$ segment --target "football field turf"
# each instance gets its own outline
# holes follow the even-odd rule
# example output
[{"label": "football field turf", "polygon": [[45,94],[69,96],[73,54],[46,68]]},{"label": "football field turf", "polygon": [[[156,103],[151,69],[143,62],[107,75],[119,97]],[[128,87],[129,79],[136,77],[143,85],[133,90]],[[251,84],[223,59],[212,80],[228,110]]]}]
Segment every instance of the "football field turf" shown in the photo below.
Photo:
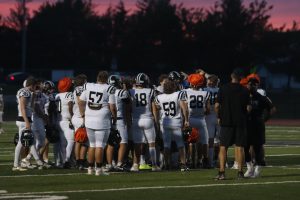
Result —
[{"label": "football field turf", "polygon": [[[150,172],[128,173],[112,173],[108,176],[88,176],[85,171],[61,169],[29,170],[25,172],[15,172],[11,171],[14,151],[13,136],[18,131],[13,121],[4,125],[5,133],[0,135],[0,199],[101,199],[128,199],[151,200],[155,199],[170,200],[178,199],[182,200],[191,199],[219,199],[242,200],[246,199],[283,200],[281,199],[291,200],[300,198],[300,127],[285,127],[271,126],[267,127],[267,134],[266,157],[267,167],[263,168],[261,177],[253,179],[236,180],[237,170],[226,169],[226,174],[227,180],[221,181],[216,181],[213,179],[217,173],[217,169],[206,169],[192,170],[188,172],[170,171],[172,172]],[[232,147],[229,151],[229,159],[232,160]]]}]

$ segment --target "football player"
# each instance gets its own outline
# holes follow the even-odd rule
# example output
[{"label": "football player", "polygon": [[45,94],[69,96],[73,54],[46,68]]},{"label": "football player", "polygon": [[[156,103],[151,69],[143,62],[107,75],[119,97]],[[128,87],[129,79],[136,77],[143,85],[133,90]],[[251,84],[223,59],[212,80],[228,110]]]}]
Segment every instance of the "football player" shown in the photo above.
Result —
[{"label": "football player", "polygon": [[[80,74],[74,78],[74,85],[75,87],[73,93],[74,100],[73,105],[73,110],[72,123],[74,127],[75,133],[76,131],[76,130],[84,125],[83,120],[80,113],[79,108],[78,101],[79,103],[79,98],[82,93],[84,89],[83,86],[87,81],[87,76],[84,74]],[[82,143],[78,142],[75,143],[75,152],[76,164],[79,169],[82,170],[85,162],[85,158],[88,147],[88,140],[86,143]]]},{"label": "football player", "polygon": [[[217,76],[213,74],[212,74],[208,77],[207,82],[207,87],[203,89],[211,94],[210,95],[210,109],[209,113],[205,116],[208,131],[209,141],[209,145],[208,156],[211,167],[213,167],[214,159],[214,144],[215,142],[217,147],[219,142],[218,140],[220,128],[217,121],[217,117],[216,113],[214,109],[215,101],[217,97],[218,91],[219,90],[218,85],[219,80]],[[216,155],[218,155],[218,151],[217,150]]]},{"label": "football player", "polygon": [[[178,85],[173,81],[167,80],[164,85],[164,94],[158,95],[155,99],[155,103],[158,109],[162,109],[162,115],[160,120],[164,145],[165,169],[170,169],[171,159],[171,142],[173,139],[176,143],[178,148],[180,159],[180,167],[181,171],[187,171],[188,169],[186,166],[186,157],[184,143],[182,136],[182,123],[184,127],[189,127],[189,117],[187,108],[185,104],[186,96],[185,92],[181,91],[177,91]],[[159,114],[157,109],[155,114],[157,119]],[[183,117],[183,122],[182,119],[182,115]]]},{"label": "football player", "polygon": [[[182,72],[181,71],[181,75],[179,72],[175,71],[171,71],[168,75],[169,80],[173,81],[176,85],[176,91],[184,91],[185,89],[183,82],[185,77],[188,75]],[[172,163],[176,165],[178,162],[178,148],[175,141],[172,141],[171,146]],[[186,106],[186,109],[188,109],[186,104],[183,106]],[[185,98],[186,96],[187,95],[182,96]]]},{"label": "football player", "polygon": [[183,77],[179,72],[175,71],[171,71],[168,75],[169,80],[174,81],[176,83],[177,87],[177,91],[183,90],[184,89],[183,82]]},{"label": "football player", "polygon": [[59,80],[58,85],[58,89],[59,93],[55,96],[55,98],[58,114],[58,119],[60,135],[60,150],[62,154],[64,168],[69,169],[67,168],[71,168],[71,164],[70,161],[74,143],[74,128],[72,124],[71,120],[73,113],[73,95],[71,91],[72,91],[72,81],[70,78],[66,77]]},{"label": "football player", "polygon": [[[14,165],[12,169],[14,171],[25,171],[28,169],[20,167],[20,160],[19,160],[22,147],[21,139],[22,131],[26,129],[27,130],[31,130],[31,127],[32,119],[31,119],[33,107],[32,103],[34,98],[34,93],[36,85],[36,81],[33,77],[26,79],[25,87],[19,90],[18,91],[16,97],[17,97],[18,109],[18,115],[16,123],[17,126],[19,131],[19,139],[17,144],[15,148],[14,161]],[[35,147],[33,144],[30,148],[30,152],[33,156],[37,163],[40,170],[43,166],[43,162],[40,159]]]},{"label": "football player", "polygon": [[[250,100],[252,109],[248,117],[247,124],[247,144],[245,148],[245,159],[247,166],[247,170],[244,176],[247,177],[252,177],[254,178],[259,176],[261,172],[261,168],[264,163],[264,157],[263,146],[265,143],[265,123],[274,112],[274,108],[275,108],[273,104],[269,98],[260,94],[257,90],[259,85],[259,78],[250,78],[248,82],[248,88],[250,92]],[[256,165],[254,169],[253,165],[252,160],[250,153],[250,146],[252,146],[255,154],[255,163]]]},{"label": "football player", "polygon": [[[47,131],[47,129],[52,128],[57,125],[57,110],[55,100],[55,95],[56,97],[55,90],[55,86],[53,82],[48,80],[43,83],[43,93],[46,98],[47,98],[47,103],[44,105],[45,109],[45,113],[48,117],[48,122],[45,128],[46,130],[46,135],[45,144],[43,148],[41,150],[41,154],[43,158],[43,161],[48,164],[53,164],[49,161],[48,157],[49,147],[50,140],[52,143],[54,142],[53,150],[54,154],[54,156],[57,166],[59,166],[60,161],[58,158],[60,154],[59,153],[59,144],[56,140],[60,137],[54,137],[51,135],[49,135],[49,131]],[[59,136],[59,135],[60,134],[56,135]]]},{"label": "football player", "polygon": [[[198,159],[201,164],[201,158],[202,162],[203,168],[209,168],[208,153],[208,132],[206,123],[205,119],[205,115],[209,114],[210,108],[209,100],[210,98],[210,93],[201,89],[205,82],[205,76],[198,74],[192,74],[188,76],[188,81],[190,84],[191,88],[186,90],[187,98],[187,103],[189,110],[189,115],[190,123],[191,127],[195,128],[199,130],[200,138],[198,145]],[[203,155],[203,160],[202,157]]]},{"label": "football player", "polygon": [[[40,157],[40,151],[45,144],[46,133],[45,132],[45,126],[48,122],[48,117],[45,112],[45,106],[48,102],[47,103],[48,99],[42,91],[43,85],[43,81],[38,79],[37,80],[37,85],[35,93],[35,97],[33,100],[33,109],[32,122],[33,120],[32,126],[32,130],[34,134],[35,143],[36,149]],[[28,153],[27,157],[22,160],[22,163],[28,166],[30,164],[29,160],[31,159],[32,155]]]},{"label": "football player", "polygon": [[[117,115],[116,128],[119,132],[122,139],[121,140],[118,152],[118,159],[117,164],[115,168],[118,171],[123,171],[124,169],[124,158],[128,142],[128,137],[127,126],[130,122],[131,115],[130,114],[130,108],[131,104],[130,100],[130,96],[127,90],[121,89],[122,87],[121,83],[121,79],[119,76],[113,75],[109,77],[108,81],[109,85],[113,86],[116,88],[115,95],[115,100],[117,112]],[[112,162],[113,148],[111,145],[108,145],[107,154],[107,161],[110,166],[107,168],[111,167]]]},{"label": "football player", "polygon": [[[79,107],[81,115],[84,119],[84,123],[87,130],[88,137],[89,141],[88,160],[89,167],[88,168],[88,173],[89,175],[93,174],[95,169],[95,176],[103,175],[107,175],[103,170],[102,166],[103,164],[103,159],[104,149],[106,145],[110,132],[111,122],[116,123],[116,118],[115,93],[115,88],[107,84],[108,77],[108,73],[105,71],[99,71],[97,78],[97,83],[86,83],[84,86],[84,90],[80,97]],[[95,166],[95,161],[96,163],[96,169]]]},{"label": "football player", "polygon": [[163,92],[163,84],[164,84],[167,79],[168,81],[168,75],[166,74],[162,74],[160,75],[158,81],[159,79],[159,84],[160,84],[156,89],[157,94],[162,94]]},{"label": "football player", "polygon": [[142,145],[145,137],[147,141],[149,146],[149,152],[152,164],[152,171],[157,171],[161,169],[157,166],[156,159],[156,155],[155,142],[156,136],[155,132],[154,121],[159,120],[153,118],[153,114],[156,108],[154,102],[154,90],[149,88],[149,78],[145,73],[140,73],[136,76],[135,81],[136,87],[129,90],[132,102],[132,121],[133,139],[135,146],[135,156],[134,163],[131,170],[134,171],[139,171],[138,165],[140,158]]}]

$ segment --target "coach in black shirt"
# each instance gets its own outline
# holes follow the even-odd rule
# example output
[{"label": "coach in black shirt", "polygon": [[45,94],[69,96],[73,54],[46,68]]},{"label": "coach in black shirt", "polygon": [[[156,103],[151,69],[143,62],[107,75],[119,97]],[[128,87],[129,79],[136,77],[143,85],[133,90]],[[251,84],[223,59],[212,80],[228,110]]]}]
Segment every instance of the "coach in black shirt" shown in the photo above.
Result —
[{"label": "coach in black shirt", "polygon": [[246,143],[247,133],[247,112],[251,110],[250,101],[250,95],[248,90],[240,84],[241,77],[241,73],[239,70],[235,70],[231,75],[231,82],[221,87],[218,93],[217,99],[217,103],[215,104],[215,108],[218,115],[218,120],[221,127],[220,136],[220,151],[219,155],[220,167],[218,176],[216,178],[217,180],[221,180],[225,179],[225,168],[226,152],[228,147],[234,144],[237,152],[237,159],[239,172],[238,173],[238,178],[243,178],[242,166],[243,162],[244,154],[244,147]]},{"label": "coach in black shirt", "polygon": [[[264,155],[263,146],[265,143],[265,121],[267,121],[271,115],[275,112],[275,108],[271,100],[267,96],[263,96],[259,93],[257,91],[259,84],[259,79],[252,78],[248,82],[247,86],[250,92],[250,101],[252,109],[248,116],[247,123],[247,144],[245,147],[245,159],[247,166],[247,170],[244,176],[246,177],[250,177],[254,178],[260,176],[261,167],[264,163]],[[250,146],[252,146],[255,154],[255,168],[253,167],[252,158],[250,154]]]}]

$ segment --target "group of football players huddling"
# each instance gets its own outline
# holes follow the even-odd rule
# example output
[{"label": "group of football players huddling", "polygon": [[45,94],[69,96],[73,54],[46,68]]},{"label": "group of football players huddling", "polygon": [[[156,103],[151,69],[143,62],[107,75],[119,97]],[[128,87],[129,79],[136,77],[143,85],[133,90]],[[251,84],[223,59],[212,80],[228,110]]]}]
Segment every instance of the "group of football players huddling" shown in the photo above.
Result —
[{"label": "group of football players huddling", "polygon": [[[67,169],[71,168],[86,169],[88,174],[105,175],[112,171],[131,171],[135,172],[146,169],[156,171],[175,169],[186,171],[190,168],[213,168],[217,159],[217,148],[219,127],[214,107],[218,91],[219,78],[215,75],[206,73],[202,70],[197,70],[189,75],[182,72],[173,71],[168,74],[159,75],[158,86],[153,86],[145,73],[140,73],[134,78],[110,75],[105,70],[98,73],[96,83],[87,82],[87,75],[81,74],[73,78],[66,77],[59,80],[57,86],[51,81],[45,81],[30,77],[24,81],[24,87],[17,92],[18,116],[16,123],[19,131],[16,135],[16,143],[13,171],[25,171],[29,168],[36,168],[40,169],[54,167]],[[53,144],[53,160],[48,158],[49,144]],[[31,161],[32,157],[37,161],[34,166]]]}]

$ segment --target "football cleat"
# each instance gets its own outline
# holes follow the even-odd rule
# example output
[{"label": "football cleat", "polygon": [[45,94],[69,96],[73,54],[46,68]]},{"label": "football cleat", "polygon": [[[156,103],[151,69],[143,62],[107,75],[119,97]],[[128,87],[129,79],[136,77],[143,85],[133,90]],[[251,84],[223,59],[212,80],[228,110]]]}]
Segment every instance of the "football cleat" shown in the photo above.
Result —
[{"label": "football cleat", "polygon": [[244,175],[245,178],[248,178],[253,176],[254,175],[254,171],[253,164],[251,162],[247,162],[247,170]]},{"label": "football cleat", "polygon": [[215,180],[225,180],[225,172],[220,172],[219,170],[217,177],[216,175]]},{"label": "football cleat", "polygon": [[133,164],[133,165],[130,169],[131,172],[138,172],[139,171],[139,167],[138,164],[134,163],[136,164]]},{"label": "football cleat", "polygon": [[18,167],[14,167],[13,166],[12,171],[27,171],[27,169],[19,166]]},{"label": "football cleat", "polygon": [[151,170],[152,168],[150,165],[146,164],[142,164],[139,166],[139,170]]},{"label": "football cleat", "polygon": [[104,173],[105,172],[110,172],[114,171],[114,167],[112,165],[108,164],[103,168]]},{"label": "football cleat", "polygon": [[189,168],[185,165],[187,164],[182,164],[181,162],[180,167],[180,171],[183,172],[189,171]]},{"label": "football cleat", "polygon": [[24,167],[29,167],[31,165],[30,161],[25,158],[21,160],[21,166]]},{"label": "football cleat", "polygon": [[256,164],[253,175],[252,174],[251,178],[256,178],[260,176],[261,170],[261,166],[257,165]]},{"label": "football cleat", "polygon": [[92,167],[88,167],[87,172],[88,175],[92,175],[94,173],[94,169]]},{"label": "football cleat", "polygon": [[66,169],[71,169],[71,163],[69,162],[65,162],[63,168]]},{"label": "football cleat", "polygon": [[153,172],[161,171],[161,168],[158,166],[153,166],[152,169]]},{"label": "football cleat", "polygon": [[245,178],[244,175],[243,171],[238,171],[237,175],[237,179],[240,180]]},{"label": "football cleat", "polygon": [[110,174],[106,172],[101,168],[96,168],[95,171],[95,175],[97,176],[104,175],[102,176],[107,176]]},{"label": "football cleat", "polygon": [[230,168],[233,169],[238,169],[238,162],[234,161],[234,163],[232,167]]}]

